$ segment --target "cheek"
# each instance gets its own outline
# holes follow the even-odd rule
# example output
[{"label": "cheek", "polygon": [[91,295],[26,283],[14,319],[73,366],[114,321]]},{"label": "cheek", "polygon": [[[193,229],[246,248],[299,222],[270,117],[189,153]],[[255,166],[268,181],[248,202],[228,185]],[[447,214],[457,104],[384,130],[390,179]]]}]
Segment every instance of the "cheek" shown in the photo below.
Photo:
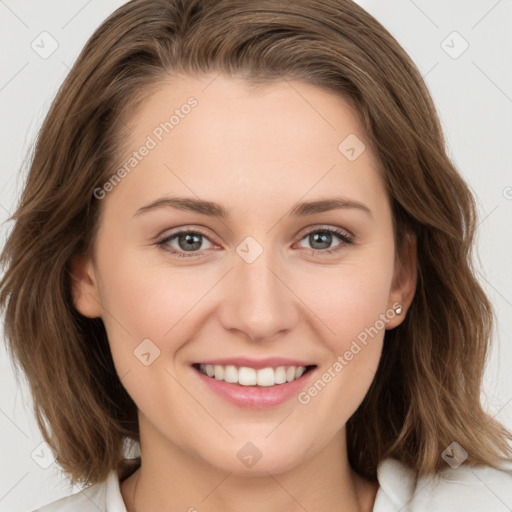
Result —
[{"label": "cheek", "polygon": [[[301,296],[318,318],[322,321],[316,336],[330,352],[322,362],[322,366],[316,381],[299,398],[299,402],[307,407],[310,403],[318,414],[338,418],[331,426],[335,430],[354,413],[364,398],[372,382],[380,360],[385,330],[385,320],[393,317],[392,312],[387,311],[388,302],[393,273],[393,245],[383,243],[380,250],[368,251],[346,259],[339,267],[324,268],[321,273],[317,272],[315,278],[316,287],[302,287]],[[320,325],[318,321],[309,325]]]},{"label": "cheek", "polygon": [[113,251],[102,260],[101,275],[103,276],[101,297],[105,310],[104,321],[116,363],[129,368],[133,361],[133,352],[143,340],[150,339],[161,351],[174,352],[180,347],[169,345],[175,333],[183,329],[185,325],[189,325],[194,316],[195,308],[207,290],[215,284],[215,276],[209,277],[203,274],[199,278],[197,269],[175,269],[164,263],[156,264],[150,261],[143,261],[141,255],[128,251]]},{"label": "cheek", "polygon": [[325,327],[322,331],[321,338],[336,355],[349,350],[352,341],[358,339],[364,343],[365,333],[371,332],[375,335],[375,330],[383,332],[384,324],[381,315],[385,314],[388,303],[392,279],[393,262],[392,257],[383,252],[377,257],[377,251],[369,253],[369,257],[361,258],[357,261],[348,259],[336,267],[324,268],[321,272],[317,271],[314,280],[315,286],[306,287],[302,283],[300,295],[322,322]]},{"label": "cheek", "polygon": [[[194,307],[205,293],[216,282],[213,275],[209,286],[206,278],[197,279],[197,270],[174,269],[164,264],[156,264],[141,260],[140,254],[119,251],[115,256],[105,257],[102,263],[103,288],[102,299],[106,309],[104,321],[116,370],[123,385],[140,410],[149,416],[160,415],[159,424],[170,422],[177,425],[181,422],[172,412],[161,405],[162,396],[168,393],[181,412],[187,410],[190,418],[198,415],[195,404],[172,377],[175,373],[172,360],[197,326]],[[205,418],[197,417],[198,423]]]}]

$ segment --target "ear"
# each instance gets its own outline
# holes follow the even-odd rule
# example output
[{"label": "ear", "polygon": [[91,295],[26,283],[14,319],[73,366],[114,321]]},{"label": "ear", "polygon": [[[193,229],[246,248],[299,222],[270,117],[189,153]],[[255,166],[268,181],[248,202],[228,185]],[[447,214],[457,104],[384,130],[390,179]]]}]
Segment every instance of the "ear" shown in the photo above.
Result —
[{"label": "ear", "polygon": [[414,297],[417,281],[417,245],[415,236],[408,233],[405,237],[400,252],[395,259],[395,266],[392,285],[390,292],[388,303],[388,311],[394,311],[398,306],[402,306],[400,314],[396,313],[386,322],[386,329],[393,329],[402,323],[405,317],[409,307]]},{"label": "ear", "polygon": [[87,317],[94,318],[100,317],[102,312],[101,304],[94,265],[91,258],[80,253],[77,253],[70,258],[71,294],[75,308],[83,315]]}]

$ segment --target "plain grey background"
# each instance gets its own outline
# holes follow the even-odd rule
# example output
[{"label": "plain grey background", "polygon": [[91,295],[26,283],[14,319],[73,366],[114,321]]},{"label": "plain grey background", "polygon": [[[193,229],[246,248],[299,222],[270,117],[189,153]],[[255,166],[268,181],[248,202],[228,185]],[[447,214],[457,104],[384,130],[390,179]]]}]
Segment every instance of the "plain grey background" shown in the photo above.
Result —
[{"label": "plain grey background", "polygon": [[[476,195],[480,214],[477,242],[479,276],[495,307],[497,315],[497,326],[486,372],[482,399],[487,411],[512,429],[512,375],[509,368],[512,361],[512,273],[509,266],[512,259],[512,138],[512,69],[510,58],[512,47],[512,0],[357,0],[360,4],[377,18],[399,41],[416,63],[425,79],[439,111],[450,155]],[[0,121],[0,235],[2,245],[11,224],[5,220],[13,210],[23,185],[20,168],[55,93],[84,44],[99,24],[124,1],[105,0],[31,1],[0,0],[0,35],[1,45],[0,102],[2,115]],[[69,486],[44,445],[31,412],[30,396],[25,386],[20,387],[14,378],[11,365],[2,344],[0,351],[1,376],[0,421],[1,432],[0,509],[18,512],[29,510],[77,490]],[[510,497],[493,497],[489,498],[503,503],[503,511],[512,509]]]}]

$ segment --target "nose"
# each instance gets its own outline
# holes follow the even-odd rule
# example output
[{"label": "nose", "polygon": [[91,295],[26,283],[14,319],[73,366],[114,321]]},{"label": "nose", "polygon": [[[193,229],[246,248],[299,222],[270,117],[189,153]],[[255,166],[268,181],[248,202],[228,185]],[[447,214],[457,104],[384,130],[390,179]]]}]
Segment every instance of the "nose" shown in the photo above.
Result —
[{"label": "nose", "polygon": [[282,270],[282,266],[270,258],[270,251],[264,251],[254,262],[248,263],[241,258],[235,257],[234,267],[224,281],[222,292],[223,299],[219,312],[222,325],[227,330],[234,332],[238,331],[242,333],[252,341],[263,341],[268,340],[293,329],[299,318],[299,300],[287,283],[287,273]]}]

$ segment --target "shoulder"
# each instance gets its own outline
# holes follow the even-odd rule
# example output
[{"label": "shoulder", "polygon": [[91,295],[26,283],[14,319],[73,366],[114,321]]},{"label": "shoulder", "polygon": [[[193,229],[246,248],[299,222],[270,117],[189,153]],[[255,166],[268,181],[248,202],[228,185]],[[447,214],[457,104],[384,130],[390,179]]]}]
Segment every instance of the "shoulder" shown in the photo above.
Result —
[{"label": "shoulder", "polygon": [[98,512],[99,509],[103,512],[126,512],[126,508],[123,501],[120,489],[119,480],[117,472],[112,470],[106,480],[84,489],[74,494],[62,498],[58,500],[34,510],[33,512],[72,512],[76,511],[85,512]]},{"label": "shoulder", "polygon": [[499,469],[484,466],[462,465],[457,468],[448,467],[441,472],[416,479],[414,471],[395,459],[388,458],[380,463],[377,472],[380,487],[375,501],[374,512],[387,512],[394,510],[405,512],[483,512],[506,512],[512,508],[512,462],[504,462]]}]

